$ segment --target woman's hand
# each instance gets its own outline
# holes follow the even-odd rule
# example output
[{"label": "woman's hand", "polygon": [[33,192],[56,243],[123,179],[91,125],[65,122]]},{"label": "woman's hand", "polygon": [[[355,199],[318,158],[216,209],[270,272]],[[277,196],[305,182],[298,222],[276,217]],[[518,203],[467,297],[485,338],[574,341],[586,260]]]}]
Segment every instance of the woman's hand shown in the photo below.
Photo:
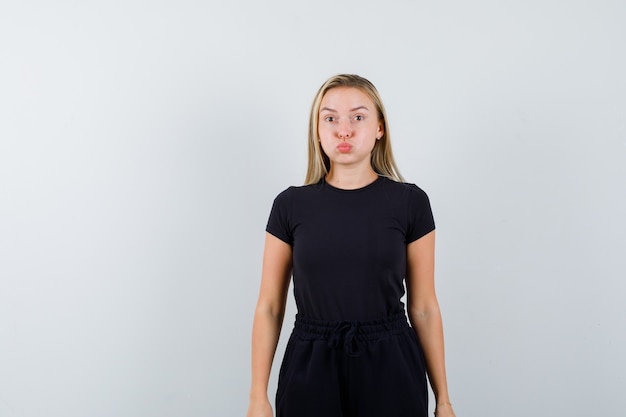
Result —
[{"label": "woman's hand", "polygon": [[455,413],[454,412],[451,404],[449,403],[441,403],[443,404],[438,404],[435,410],[435,417],[455,417]]},{"label": "woman's hand", "polygon": [[271,405],[268,398],[261,400],[251,400],[249,406],[246,417],[272,417],[273,413]]}]

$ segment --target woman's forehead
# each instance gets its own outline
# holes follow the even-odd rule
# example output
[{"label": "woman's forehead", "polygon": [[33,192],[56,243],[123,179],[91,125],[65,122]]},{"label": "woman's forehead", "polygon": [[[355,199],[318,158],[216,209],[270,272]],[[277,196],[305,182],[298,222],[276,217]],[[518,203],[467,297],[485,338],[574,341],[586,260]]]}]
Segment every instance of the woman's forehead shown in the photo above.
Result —
[{"label": "woman's forehead", "polygon": [[355,87],[335,87],[326,92],[322,99],[320,107],[320,111],[324,109],[337,110],[354,109],[364,107],[368,110],[372,111],[374,107],[374,104],[368,95],[360,89]]}]

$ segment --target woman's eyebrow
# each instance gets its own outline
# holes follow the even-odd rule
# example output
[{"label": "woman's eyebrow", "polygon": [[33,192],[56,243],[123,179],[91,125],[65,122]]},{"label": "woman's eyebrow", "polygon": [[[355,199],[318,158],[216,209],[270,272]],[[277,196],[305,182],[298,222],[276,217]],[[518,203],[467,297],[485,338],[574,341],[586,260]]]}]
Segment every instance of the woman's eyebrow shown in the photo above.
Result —
[{"label": "woman's eyebrow", "polygon": [[[349,110],[352,112],[363,109],[369,111],[369,109],[365,106],[361,105],[363,106],[359,106]],[[320,109],[320,112],[325,111],[334,112],[338,112],[335,110],[330,108],[324,107]]]}]

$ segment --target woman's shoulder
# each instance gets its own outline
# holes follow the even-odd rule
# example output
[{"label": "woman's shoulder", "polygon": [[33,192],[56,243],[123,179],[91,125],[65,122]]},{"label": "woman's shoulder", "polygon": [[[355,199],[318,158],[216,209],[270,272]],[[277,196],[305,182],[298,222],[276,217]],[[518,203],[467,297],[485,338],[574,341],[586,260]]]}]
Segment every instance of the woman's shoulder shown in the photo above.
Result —
[{"label": "woman's shoulder", "polygon": [[289,186],[278,194],[276,197],[276,200],[288,200],[293,198],[297,198],[312,194],[317,192],[322,188],[320,183],[315,184],[299,185],[293,185]]},{"label": "woman's shoulder", "polygon": [[418,196],[426,196],[426,192],[419,186],[414,183],[396,181],[390,178],[382,177],[385,187],[389,190],[397,192],[404,194]]}]

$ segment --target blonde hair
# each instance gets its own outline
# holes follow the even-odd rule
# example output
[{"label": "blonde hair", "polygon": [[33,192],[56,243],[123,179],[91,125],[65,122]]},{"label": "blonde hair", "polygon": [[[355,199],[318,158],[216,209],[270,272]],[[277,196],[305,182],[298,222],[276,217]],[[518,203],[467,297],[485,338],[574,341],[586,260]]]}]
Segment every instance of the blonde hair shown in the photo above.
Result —
[{"label": "blonde hair", "polygon": [[350,87],[359,89],[369,97],[376,107],[379,121],[383,127],[383,135],[375,144],[371,156],[371,166],[377,174],[387,177],[393,180],[403,182],[404,178],[400,174],[393,157],[385,109],[379,94],[374,85],[365,78],[352,74],[341,74],[332,77],[323,84],[318,91],[312,104],[309,122],[308,141],[308,164],[305,185],[317,183],[328,174],[330,167],[330,160],[321,147],[318,132],[319,112],[322,100],[325,94],[331,89],[339,87]]}]

